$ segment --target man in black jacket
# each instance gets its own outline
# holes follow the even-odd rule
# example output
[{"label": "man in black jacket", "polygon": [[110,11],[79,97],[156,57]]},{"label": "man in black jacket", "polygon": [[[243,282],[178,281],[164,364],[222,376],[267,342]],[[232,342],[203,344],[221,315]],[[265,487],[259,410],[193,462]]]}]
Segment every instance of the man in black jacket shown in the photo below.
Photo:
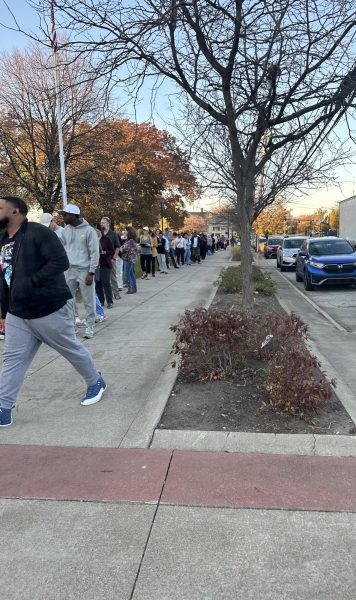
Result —
[{"label": "man in black jacket", "polygon": [[88,351],[76,338],[74,327],[74,302],[63,273],[69,268],[69,262],[62,244],[54,233],[40,224],[27,222],[27,204],[19,198],[11,196],[2,196],[0,200],[0,228],[7,228],[0,244],[0,265],[1,309],[0,330],[5,328],[6,334],[2,370],[0,374],[0,426],[7,426],[13,424],[11,412],[27,371],[42,342],[55,349],[70,362],[75,369],[80,373],[87,383],[87,393],[80,404],[87,405],[98,402],[106,388],[106,384],[97,370]]}]

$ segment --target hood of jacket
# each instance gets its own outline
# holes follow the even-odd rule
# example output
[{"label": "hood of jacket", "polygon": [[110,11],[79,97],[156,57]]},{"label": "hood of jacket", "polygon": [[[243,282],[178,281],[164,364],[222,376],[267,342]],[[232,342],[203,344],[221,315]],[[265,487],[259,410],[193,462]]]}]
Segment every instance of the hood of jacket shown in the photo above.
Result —
[{"label": "hood of jacket", "polygon": [[61,240],[66,250],[71,267],[88,270],[88,272],[94,272],[99,262],[99,240],[96,232],[92,226],[84,219],[82,219],[81,223],[74,227],[71,225],[66,225],[61,236]]}]

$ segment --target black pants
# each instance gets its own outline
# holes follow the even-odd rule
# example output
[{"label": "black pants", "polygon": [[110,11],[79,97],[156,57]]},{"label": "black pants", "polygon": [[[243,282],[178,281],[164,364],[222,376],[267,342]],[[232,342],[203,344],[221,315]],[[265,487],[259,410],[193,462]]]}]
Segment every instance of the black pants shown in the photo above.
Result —
[{"label": "black pants", "polygon": [[[174,267],[174,268],[178,268],[177,262],[176,262],[173,249],[171,248],[169,251],[169,255],[171,259],[172,263]],[[168,267],[168,262],[167,265]]]},{"label": "black pants", "polygon": [[99,274],[100,280],[96,281],[95,285],[96,293],[99,299],[101,304],[104,305],[106,300],[107,304],[113,304],[113,299],[112,290],[110,280],[111,273],[111,269],[107,267],[100,267]]},{"label": "black pants", "polygon": [[147,255],[140,254],[140,261],[142,272],[148,274],[146,275],[150,274],[151,270],[152,255],[151,254]]},{"label": "black pants", "polygon": [[207,252],[207,245],[201,245],[200,251],[201,255],[201,259],[204,260],[205,260]]},{"label": "black pants", "polygon": [[191,249],[192,257],[192,261],[193,263],[198,262],[199,264],[201,260],[200,253],[200,249],[199,247],[195,248],[192,247]]},{"label": "black pants", "polygon": [[151,262],[152,276],[155,276],[156,267],[156,263],[157,259],[156,257],[151,256]]},{"label": "black pants", "polygon": [[177,260],[178,264],[183,265],[184,265],[184,256],[185,252],[184,248],[177,248],[176,250],[177,256]]}]

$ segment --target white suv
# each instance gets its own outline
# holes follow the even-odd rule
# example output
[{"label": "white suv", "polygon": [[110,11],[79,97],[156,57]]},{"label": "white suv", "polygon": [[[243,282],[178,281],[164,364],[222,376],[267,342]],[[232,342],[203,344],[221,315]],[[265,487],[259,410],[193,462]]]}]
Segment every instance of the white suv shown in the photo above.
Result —
[{"label": "white suv", "polygon": [[290,236],[283,239],[282,245],[278,248],[277,253],[277,267],[284,271],[288,268],[294,268],[296,261],[296,257],[301,246],[304,240],[309,239],[305,236]]}]

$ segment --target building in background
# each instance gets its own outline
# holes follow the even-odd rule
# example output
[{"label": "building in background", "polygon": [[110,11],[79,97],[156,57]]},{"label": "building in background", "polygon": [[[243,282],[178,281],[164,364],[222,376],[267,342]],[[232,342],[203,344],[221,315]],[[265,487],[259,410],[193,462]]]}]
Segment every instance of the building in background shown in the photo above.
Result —
[{"label": "building in background", "polygon": [[232,228],[228,218],[224,216],[219,216],[209,211],[205,211],[202,207],[199,211],[195,211],[189,212],[184,222],[184,229],[191,232],[195,230],[216,235],[221,235],[230,236]]},{"label": "building in background", "polygon": [[356,196],[352,196],[339,202],[339,235],[345,238],[352,243],[354,247],[356,244]]}]

